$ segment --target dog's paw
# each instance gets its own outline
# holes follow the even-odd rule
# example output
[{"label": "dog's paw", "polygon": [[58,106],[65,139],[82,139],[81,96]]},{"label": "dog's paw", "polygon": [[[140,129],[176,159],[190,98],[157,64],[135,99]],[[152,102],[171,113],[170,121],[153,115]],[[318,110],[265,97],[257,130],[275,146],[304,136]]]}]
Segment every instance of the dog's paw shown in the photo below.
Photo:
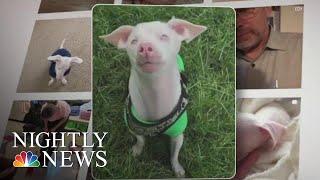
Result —
[{"label": "dog's paw", "polygon": [[181,163],[176,163],[172,165],[172,167],[176,177],[181,178],[185,177],[185,172],[184,168],[179,164]]},{"label": "dog's paw", "polygon": [[139,156],[142,152],[143,148],[143,147],[140,146],[136,144],[137,145],[132,146],[132,155],[135,157]]},{"label": "dog's paw", "polygon": [[48,86],[51,86],[53,84],[54,80],[55,79],[52,79],[48,82]]},{"label": "dog's paw", "polygon": [[66,79],[62,79],[62,81],[61,81],[63,85],[67,85],[67,80]]}]

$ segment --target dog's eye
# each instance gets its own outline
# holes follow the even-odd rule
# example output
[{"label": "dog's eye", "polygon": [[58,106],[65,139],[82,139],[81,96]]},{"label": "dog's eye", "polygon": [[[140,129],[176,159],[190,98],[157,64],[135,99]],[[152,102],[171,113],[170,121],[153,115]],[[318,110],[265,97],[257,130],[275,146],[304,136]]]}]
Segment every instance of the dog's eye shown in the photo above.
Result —
[{"label": "dog's eye", "polygon": [[131,42],[132,45],[136,44],[138,41],[137,39],[133,39]]},{"label": "dog's eye", "polygon": [[169,38],[170,37],[166,34],[162,34],[160,37],[161,40],[168,40]]}]

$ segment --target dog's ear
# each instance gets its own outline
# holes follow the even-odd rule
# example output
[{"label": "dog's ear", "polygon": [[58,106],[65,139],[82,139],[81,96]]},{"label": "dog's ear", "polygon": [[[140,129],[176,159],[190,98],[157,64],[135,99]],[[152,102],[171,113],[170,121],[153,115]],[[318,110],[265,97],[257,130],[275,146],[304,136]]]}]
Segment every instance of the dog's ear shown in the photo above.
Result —
[{"label": "dog's ear", "polygon": [[269,142],[269,144],[272,150],[276,145],[278,145],[284,133],[285,133],[286,127],[279,123],[275,122],[268,122],[263,124],[259,127],[261,131],[262,132],[269,135],[271,138]]},{"label": "dog's ear", "polygon": [[81,64],[83,61],[81,58],[77,57],[71,57],[71,63],[76,63]]},{"label": "dog's ear", "polygon": [[169,27],[175,31],[181,38],[181,41],[185,40],[187,43],[191,41],[198,36],[208,28],[205,26],[197,25],[181,19],[177,19],[173,17],[172,18],[172,19],[168,21],[168,23]]},{"label": "dog's ear", "polygon": [[47,59],[50,61],[61,61],[62,60],[62,56],[60,55],[56,55],[52,56],[49,56]]},{"label": "dog's ear", "polygon": [[250,113],[245,113],[241,112],[237,114],[237,125],[236,123],[237,129],[237,160],[240,160],[246,156],[251,152],[256,149],[260,147],[271,149],[275,148],[281,141],[281,139],[285,132],[286,127],[281,124],[274,122],[262,122],[264,123],[258,121],[258,117],[254,114]]},{"label": "dog's ear", "polygon": [[128,38],[131,33],[133,29],[133,26],[125,25],[124,25],[115,30],[111,33],[107,35],[99,36],[99,37],[107,42],[112,44],[120,49],[126,48],[126,44],[128,40]]}]

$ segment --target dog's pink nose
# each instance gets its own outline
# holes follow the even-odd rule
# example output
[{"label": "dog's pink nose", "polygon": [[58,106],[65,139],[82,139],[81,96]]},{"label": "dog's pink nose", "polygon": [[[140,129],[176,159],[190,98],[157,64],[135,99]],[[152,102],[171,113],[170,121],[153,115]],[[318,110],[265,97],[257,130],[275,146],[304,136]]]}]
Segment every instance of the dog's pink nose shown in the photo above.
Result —
[{"label": "dog's pink nose", "polygon": [[154,49],[152,44],[148,42],[143,42],[145,43],[141,43],[138,48],[138,51],[140,55],[144,56],[151,55],[153,53]]}]

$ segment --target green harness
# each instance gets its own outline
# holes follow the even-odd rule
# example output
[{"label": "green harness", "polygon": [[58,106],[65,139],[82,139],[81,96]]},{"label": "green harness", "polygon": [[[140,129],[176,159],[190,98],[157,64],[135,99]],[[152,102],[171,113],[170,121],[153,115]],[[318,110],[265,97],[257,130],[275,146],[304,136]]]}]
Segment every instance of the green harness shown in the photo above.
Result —
[{"label": "green harness", "polygon": [[[134,134],[146,136],[155,136],[161,134],[165,134],[171,137],[175,137],[183,133],[187,125],[188,121],[186,107],[188,103],[187,96],[187,92],[185,82],[186,84],[183,74],[181,74],[181,80],[180,78],[181,88],[181,94],[177,104],[170,114],[165,117],[155,121],[148,121],[141,118],[132,104],[129,94],[126,101],[126,106],[124,112],[124,117],[126,124],[131,132]],[[179,54],[177,57],[177,62],[180,73],[184,72],[184,64],[183,60]]]}]

